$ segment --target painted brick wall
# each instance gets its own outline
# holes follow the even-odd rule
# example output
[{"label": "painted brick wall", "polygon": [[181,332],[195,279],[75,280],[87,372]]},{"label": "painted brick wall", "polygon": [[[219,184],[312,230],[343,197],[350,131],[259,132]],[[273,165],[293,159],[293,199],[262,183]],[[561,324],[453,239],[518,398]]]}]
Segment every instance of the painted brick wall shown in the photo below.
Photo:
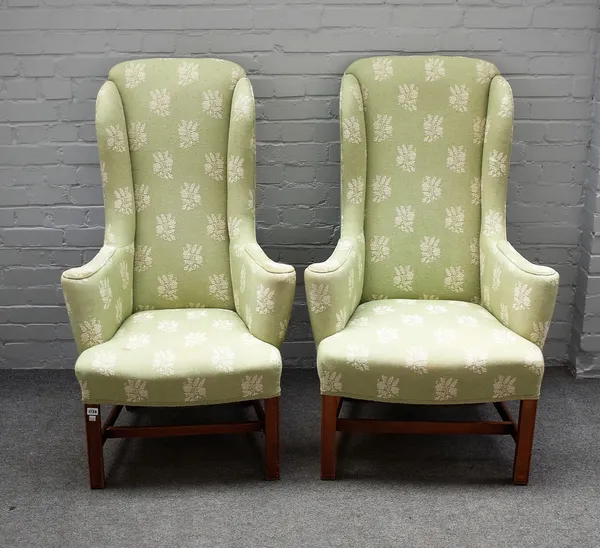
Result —
[{"label": "painted brick wall", "polygon": [[[509,239],[527,258],[555,267],[562,275],[558,303],[545,354],[552,360],[564,360],[571,332],[579,252],[582,191],[587,175],[587,152],[591,129],[598,7],[595,0],[370,0],[359,2],[336,0],[281,2],[262,0],[191,1],[159,0],[0,0],[0,343],[0,367],[71,367],[75,354],[59,284],[60,272],[90,259],[101,245],[103,232],[102,198],[93,120],[95,95],[111,66],[122,60],[150,56],[219,56],[242,64],[250,75],[258,103],[258,205],[259,239],[272,257],[302,267],[329,256],[339,232],[339,158],[337,104],[340,75],[354,59],[375,54],[440,52],[480,57],[495,62],[512,84],[516,100],[516,124],[508,207]],[[314,351],[304,301],[304,288],[301,283],[285,350],[286,364],[313,366]]]}]

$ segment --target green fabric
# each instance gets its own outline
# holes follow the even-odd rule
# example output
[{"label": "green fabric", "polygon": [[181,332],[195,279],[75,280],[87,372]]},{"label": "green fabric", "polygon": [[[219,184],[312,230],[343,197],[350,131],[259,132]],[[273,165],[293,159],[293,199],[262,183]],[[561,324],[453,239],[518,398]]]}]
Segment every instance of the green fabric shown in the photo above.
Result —
[{"label": "green fabric", "polygon": [[280,390],[281,359],[278,349],[252,336],[236,312],[220,309],[177,309],[137,312],[128,318],[110,341],[84,351],[76,363],[76,374],[81,386],[84,401],[96,403],[134,403],[146,406],[175,406],[211,404],[279,396]]},{"label": "green fabric", "polygon": [[[518,255],[506,240],[506,192],[512,134],[513,104],[510,86],[487,61],[455,57],[381,57],[359,60],[351,65],[341,81],[340,110],[342,166],[341,198],[342,210],[341,240],[329,261],[308,267],[305,276],[311,326],[318,346],[319,371],[324,371],[321,341],[344,330],[358,303],[391,299],[440,299],[480,303],[513,332],[543,347],[554,307],[559,279],[554,269],[533,265]],[[460,401],[491,401],[480,385],[461,390]],[[360,397],[360,393],[348,393],[345,388],[340,395]],[[376,392],[368,392],[365,383],[365,398],[374,398]]]},{"label": "green fabric", "polygon": [[365,303],[359,306],[344,330],[324,340],[318,348],[318,366],[322,393],[371,400],[410,403],[436,403],[449,404],[538,398],[544,365],[542,352],[538,347],[505,327],[489,312],[479,305],[461,301],[392,299]]},{"label": "green fabric", "polygon": [[[105,246],[90,264],[63,273],[62,281],[71,323],[79,351],[108,342],[132,311],[205,307],[218,310],[233,309],[252,336],[278,348],[284,339],[294,297],[295,273],[293,267],[272,262],[257,245],[255,233],[255,115],[252,88],[241,66],[215,59],[151,59],[123,63],[114,67],[98,95],[96,121],[106,217]],[[223,392],[214,391],[210,401],[237,399],[237,392],[229,393],[233,386],[223,382]],[[113,402],[122,402],[123,387],[115,388]],[[117,356],[117,364],[127,367],[128,356]],[[186,404],[182,398],[171,404]],[[90,384],[92,401],[96,392]]]}]

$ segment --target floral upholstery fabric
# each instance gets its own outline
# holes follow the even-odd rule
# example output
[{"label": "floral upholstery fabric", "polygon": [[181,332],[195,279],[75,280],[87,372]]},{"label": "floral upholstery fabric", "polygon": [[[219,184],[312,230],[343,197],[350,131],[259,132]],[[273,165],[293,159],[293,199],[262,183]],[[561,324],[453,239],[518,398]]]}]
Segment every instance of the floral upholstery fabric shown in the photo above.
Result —
[{"label": "floral upholstery fabric", "polygon": [[[321,342],[344,329],[360,303],[390,299],[438,299],[482,304],[502,325],[542,348],[554,308],[559,278],[554,270],[527,262],[506,242],[505,211],[513,116],[513,101],[510,86],[494,66],[486,61],[456,57],[409,57],[379,57],[359,60],[350,66],[341,80],[340,105],[342,171],[341,192],[342,226],[340,241],[329,261],[309,266],[305,275],[311,324],[317,345],[319,371],[326,371]],[[455,402],[491,401],[482,383],[464,384]],[[376,392],[368,391],[365,377],[365,398],[379,399]],[[401,368],[397,345],[390,349],[390,359],[396,356]],[[359,396],[342,389],[338,395]],[[494,375],[492,366],[484,375]],[[340,365],[346,357],[340,353]],[[525,364],[525,354],[518,363]]]},{"label": "floral upholstery fabric", "polygon": [[212,404],[278,396],[280,389],[281,359],[278,349],[252,336],[243,321],[235,312],[221,309],[169,309],[134,313],[122,325],[110,341],[84,351],[77,360],[76,371],[85,401],[97,403],[133,403],[151,406],[160,406]]},{"label": "floral upholstery fabric", "polygon": [[[105,243],[100,252],[89,264],[63,273],[62,282],[71,323],[79,352],[110,341],[126,318],[135,311],[202,307],[235,311],[251,335],[277,348],[285,335],[294,295],[295,277],[294,268],[271,261],[255,242],[255,114],[252,87],[241,66],[216,59],[152,59],[122,63],[114,67],[99,93],[96,108],[96,123],[106,217]],[[115,403],[124,401],[122,386],[114,393]],[[229,400],[231,393],[213,394],[212,399]],[[91,386],[87,389],[93,399],[95,392]]]},{"label": "floral upholstery fabric", "polygon": [[412,403],[442,403],[490,401],[538,398],[544,365],[540,347],[509,330],[482,306],[462,301],[392,299],[367,302],[358,307],[344,330],[325,339],[319,347],[319,373],[321,380],[321,390],[323,394],[353,396],[362,399]]}]

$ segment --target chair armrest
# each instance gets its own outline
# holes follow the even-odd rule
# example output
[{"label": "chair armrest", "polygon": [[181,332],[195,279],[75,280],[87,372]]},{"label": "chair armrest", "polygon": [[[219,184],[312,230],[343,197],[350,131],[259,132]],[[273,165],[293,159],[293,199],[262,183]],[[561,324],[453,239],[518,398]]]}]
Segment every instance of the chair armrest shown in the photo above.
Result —
[{"label": "chair armrest", "polygon": [[498,319],[511,330],[541,347],[543,347],[551,321],[557,294],[559,277],[557,272],[551,268],[534,264],[524,258],[504,239],[498,240],[483,238],[481,250],[482,286],[483,304]]},{"label": "chair armrest", "polygon": [[257,243],[252,242],[232,246],[231,256],[232,266],[232,281],[236,310],[247,326],[251,334],[259,339],[276,347],[280,346],[285,336],[291,313],[295,292],[296,273],[292,266],[275,262],[268,257]]},{"label": "chair armrest", "polygon": [[327,261],[310,265],[305,272],[306,292],[311,325],[315,341],[317,345],[325,338],[342,330],[360,302],[363,286],[365,253],[364,238],[361,234],[355,238],[344,238],[340,239],[333,253]]},{"label": "chair armrest", "polygon": [[86,265],[68,270],[62,274],[61,281],[71,325],[79,352],[110,340],[120,326],[123,320],[132,313],[133,246],[119,247],[105,245],[93,259]]}]

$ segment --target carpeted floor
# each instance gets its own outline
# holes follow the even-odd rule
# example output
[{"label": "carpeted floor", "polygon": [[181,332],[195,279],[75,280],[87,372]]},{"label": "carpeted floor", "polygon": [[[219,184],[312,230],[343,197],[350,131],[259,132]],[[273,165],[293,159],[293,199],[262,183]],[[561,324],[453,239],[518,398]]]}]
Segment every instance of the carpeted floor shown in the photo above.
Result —
[{"label": "carpeted floor", "polygon": [[[77,385],[71,371],[0,371],[0,545],[4,548],[32,548],[257,547],[435,547],[600,547],[600,380],[575,381],[564,369],[549,369],[539,410],[531,485],[517,488],[510,481],[514,445],[510,437],[476,436],[354,436],[343,439],[337,482],[319,481],[319,399],[316,372],[293,370],[284,373],[282,404],[282,481],[262,481],[262,440],[258,435],[222,436],[144,440],[109,440],[105,447],[107,489],[93,492],[88,490],[82,414]],[[345,403],[345,413],[363,416],[493,417],[495,411],[487,406],[424,408]],[[226,407],[189,410],[139,410],[127,413],[119,420],[134,423],[232,417],[251,412],[249,408]]]}]

